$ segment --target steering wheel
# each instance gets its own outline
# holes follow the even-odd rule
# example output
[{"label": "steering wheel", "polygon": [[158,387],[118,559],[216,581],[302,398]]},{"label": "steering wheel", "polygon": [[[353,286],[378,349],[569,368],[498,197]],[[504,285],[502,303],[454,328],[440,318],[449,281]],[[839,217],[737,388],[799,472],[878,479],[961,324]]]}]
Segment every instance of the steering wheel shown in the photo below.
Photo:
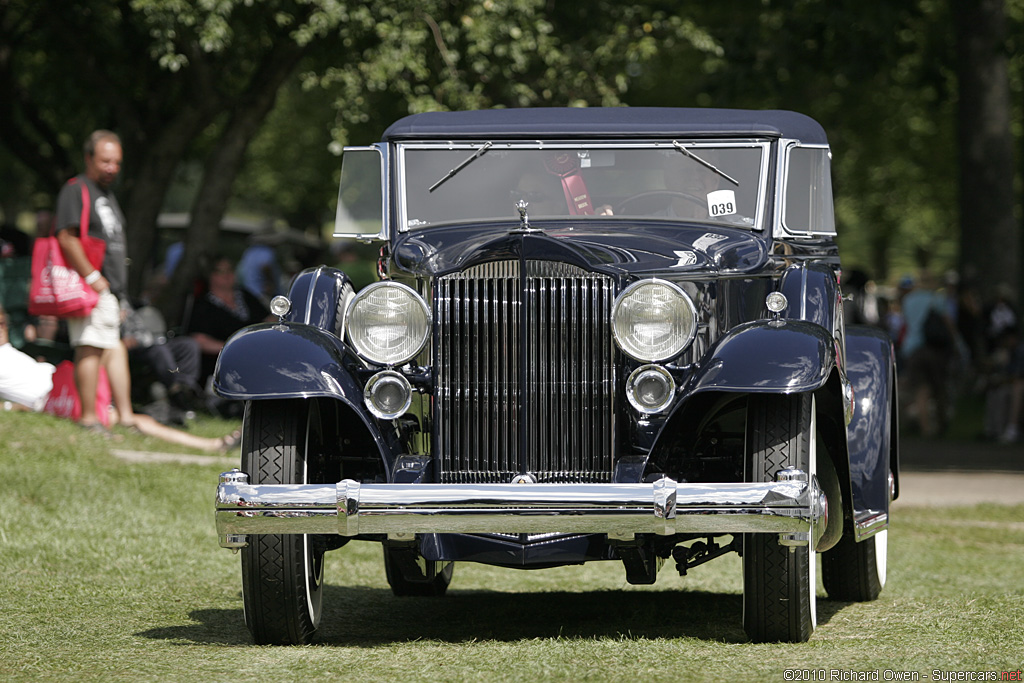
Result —
[{"label": "steering wheel", "polygon": [[703,199],[691,194],[683,192],[670,190],[654,190],[637,193],[626,198],[618,202],[616,209],[616,213],[627,214],[632,213],[623,209],[628,205],[635,202],[642,202],[659,197],[665,197],[671,199],[679,198],[690,202],[706,211],[707,209],[707,202]]}]

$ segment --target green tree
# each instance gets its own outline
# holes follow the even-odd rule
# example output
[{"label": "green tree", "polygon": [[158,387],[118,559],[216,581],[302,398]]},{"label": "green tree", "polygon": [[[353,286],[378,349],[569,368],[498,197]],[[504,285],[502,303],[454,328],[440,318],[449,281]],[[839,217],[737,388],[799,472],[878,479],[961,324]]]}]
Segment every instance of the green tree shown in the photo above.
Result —
[{"label": "green tree", "polygon": [[[177,168],[193,155],[204,161],[186,240],[186,253],[167,301],[170,316],[198,271],[201,258],[215,251],[218,225],[234,189],[234,180],[247,159],[247,151],[275,104],[278,91],[306,58],[306,83],[328,89],[340,100],[334,134],[338,141],[381,131],[388,121],[410,111],[487,106],[617,104],[628,83],[627,66],[655,54],[658,31],[675,40],[700,35],[694,27],[661,14],[639,23],[640,9],[609,2],[596,2],[584,23],[579,9],[550,6],[542,0],[389,2],[340,3],[335,0],[228,0],[187,3],[176,0],[85,0],[69,5],[58,0],[0,0],[0,82],[0,116],[6,149],[32,171],[50,194],[77,166],[77,144],[92,127],[112,127],[122,134],[126,157],[122,197],[132,234],[129,253],[141,267],[152,260],[156,220]],[[263,155],[275,155],[302,136],[295,128],[282,131],[279,143],[263,146]],[[145,268],[134,267],[131,276],[132,292],[140,291]],[[311,216],[308,196],[287,210]],[[565,42],[558,30],[575,28],[574,41]],[[262,194],[276,184],[263,178]],[[293,101],[307,91],[291,91]],[[322,127],[324,116],[311,123]]]},{"label": "green tree", "polygon": [[[199,257],[215,251],[217,229],[246,149],[275,102],[276,93],[314,42],[336,34],[341,25],[350,36],[373,25],[367,8],[353,14],[331,0],[271,0],[257,4],[241,1],[187,3],[176,0],[85,0],[71,4],[52,0],[4,0],[0,5],[0,43],[9,47],[0,54],[0,116],[6,149],[36,175],[42,186],[52,195],[77,164],[76,147],[92,127],[110,127],[121,133],[126,155],[122,199],[131,231],[130,254],[133,263],[145,266],[154,248],[156,220],[178,165],[205,142],[204,175],[194,203],[179,283],[187,283],[198,274]],[[146,274],[143,266],[131,270],[131,291],[139,292]]]},{"label": "green tree", "polygon": [[[1020,196],[1006,195],[1006,151],[1013,149],[1004,124],[989,144],[999,157],[973,157],[976,171],[959,171],[956,150],[970,151],[976,134],[989,126],[957,115],[978,102],[987,122],[1001,112],[1019,146],[1023,59],[1017,45],[1024,20],[1024,0],[915,0],[910,3],[863,3],[856,0],[764,0],[760,2],[680,3],[666,1],[554,3],[549,0],[378,0],[349,4],[335,0],[78,0],[0,0],[0,160],[17,160],[20,171],[2,170],[0,200],[6,215],[40,192],[52,195],[80,164],[77,146],[91,128],[116,128],[125,140],[126,166],[121,194],[132,229],[133,289],[137,292],[153,254],[156,217],[184,163],[200,169],[185,264],[173,293],[180,294],[197,273],[199,259],[216,249],[216,227],[230,200],[265,209],[304,229],[331,218],[340,145],[374,141],[388,124],[408,112],[479,107],[637,105],[785,108],[807,112],[825,124],[834,147],[840,237],[847,262],[882,280],[913,270],[915,253],[929,251],[936,270],[964,261],[1017,278],[1017,219],[1008,219]],[[987,98],[1000,85],[970,78],[995,75],[1010,87],[991,104]],[[993,182],[1001,188],[997,208],[965,204],[986,200]],[[973,7],[983,9],[996,23],[961,14]],[[969,228],[960,244],[961,215]],[[995,224],[996,234],[977,236]]]},{"label": "green tree", "polygon": [[[955,84],[952,74],[951,28],[944,3],[925,0],[912,3],[872,3],[869,7],[857,0],[803,0],[795,2],[762,1],[754,12],[748,3],[726,2],[690,7],[687,14],[711,35],[715,49],[697,53],[685,43],[663,51],[630,91],[629,103],[793,109],[811,115],[826,127],[834,153],[833,167],[840,235],[846,266],[865,269],[871,276],[884,280],[912,267],[915,245],[949,245],[955,238],[955,158],[949,153],[953,139]],[[937,248],[937,264],[955,265],[955,250]]]}]

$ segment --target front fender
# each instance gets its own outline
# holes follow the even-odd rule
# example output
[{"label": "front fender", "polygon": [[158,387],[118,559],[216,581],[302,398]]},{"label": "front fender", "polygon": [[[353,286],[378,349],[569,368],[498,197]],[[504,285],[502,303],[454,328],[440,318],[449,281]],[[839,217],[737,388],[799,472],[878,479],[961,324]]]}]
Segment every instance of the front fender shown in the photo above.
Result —
[{"label": "front fender", "polygon": [[719,339],[700,365],[689,384],[689,393],[694,394],[707,391],[766,393],[796,393],[816,390],[824,385],[836,364],[835,342],[828,330],[817,324],[799,320],[760,320],[740,325]]},{"label": "front fender", "polygon": [[319,266],[304,270],[295,276],[291,284],[288,296],[293,305],[286,315],[285,321],[309,324],[332,333],[339,338],[344,338],[343,322],[345,309],[354,294],[354,290],[350,280],[345,273],[337,269],[324,266]]},{"label": "front fender", "polygon": [[352,356],[341,340],[317,327],[301,323],[281,322],[254,325],[240,330],[227,341],[218,359],[214,375],[214,389],[220,395],[231,400],[255,400],[275,398],[298,398],[327,397],[339,399],[361,413],[362,388],[346,368],[346,359]]},{"label": "front fender", "polygon": [[898,486],[898,461],[896,411],[896,375],[891,341],[883,331],[871,328],[850,326],[847,330],[846,342],[847,374],[854,391],[854,416],[847,429],[850,458],[850,474],[857,538],[870,533],[872,524],[888,513],[890,493],[888,476],[891,471]]}]

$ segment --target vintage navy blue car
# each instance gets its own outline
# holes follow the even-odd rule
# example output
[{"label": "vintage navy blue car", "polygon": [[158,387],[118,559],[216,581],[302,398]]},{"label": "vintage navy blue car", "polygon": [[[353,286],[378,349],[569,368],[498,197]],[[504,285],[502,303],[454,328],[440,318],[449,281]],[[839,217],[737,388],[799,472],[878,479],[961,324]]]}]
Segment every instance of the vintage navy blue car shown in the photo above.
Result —
[{"label": "vintage navy blue car", "polygon": [[354,539],[381,542],[387,579],[397,596],[444,595],[458,561],[533,569],[602,560],[621,561],[629,583],[650,584],[669,557],[680,573],[731,551],[743,555],[743,628],[754,641],[804,641],[816,626],[816,553],[829,597],[842,601],[875,599],[884,583],[889,506],[898,493],[896,370],[890,340],[878,330],[845,326],[827,139],[817,122],[793,112],[617,108],[500,110],[419,114],[397,121],[376,145],[345,150],[335,236],[380,242],[379,281],[355,292],[346,274],[327,266],[303,271],[273,306],[281,321],[248,327],[227,342],[214,379],[220,395],[246,402],[240,469],[222,474],[215,512],[222,546],[241,550],[245,619],[257,643],[306,643],[314,637],[320,617],[324,554]]}]

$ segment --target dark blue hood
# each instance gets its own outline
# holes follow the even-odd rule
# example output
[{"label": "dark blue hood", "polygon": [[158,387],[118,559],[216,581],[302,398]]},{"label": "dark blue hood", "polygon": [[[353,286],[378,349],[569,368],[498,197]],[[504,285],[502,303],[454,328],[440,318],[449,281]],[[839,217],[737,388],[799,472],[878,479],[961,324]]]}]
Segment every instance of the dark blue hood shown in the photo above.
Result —
[{"label": "dark blue hood", "polygon": [[768,257],[766,243],[758,234],[745,230],[702,224],[615,223],[602,221],[599,225],[579,225],[565,222],[537,223],[534,227],[544,227],[543,231],[524,234],[509,233],[514,224],[490,224],[434,228],[402,234],[394,245],[394,262],[399,269],[417,277],[427,277],[465,269],[470,266],[490,261],[511,259],[546,260],[571,263],[587,270],[615,275],[634,274],[705,272],[709,274],[743,272],[759,268]]}]

